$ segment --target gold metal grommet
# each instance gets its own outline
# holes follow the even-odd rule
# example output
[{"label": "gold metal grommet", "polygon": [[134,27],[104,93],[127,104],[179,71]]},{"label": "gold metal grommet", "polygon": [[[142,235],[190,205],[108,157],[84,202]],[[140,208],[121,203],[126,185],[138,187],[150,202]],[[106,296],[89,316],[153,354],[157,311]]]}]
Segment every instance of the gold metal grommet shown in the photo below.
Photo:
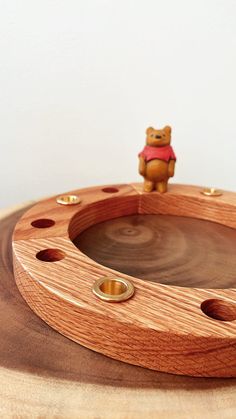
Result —
[{"label": "gold metal grommet", "polygon": [[93,293],[99,298],[104,301],[109,302],[120,302],[125,301],[133,296],[134,292],[134,287],[132,283],[128,280],[123,278],[111,277],[102,277],[95,281],[92,288]]},{"label": "gold metal grommet", "polygon": [[81,198],[79,196],[75,195],[62,195],[64,196],[59,196],[56,200],[57,203],[63,205],[75,205],[80,203],[81,202]]},{"label": "gold metal grommet", "polygon": [[223,194],[221,190],[214,188],[204,188],[201,192],[203,195],[211,197],[218,197],[222,195]]}]

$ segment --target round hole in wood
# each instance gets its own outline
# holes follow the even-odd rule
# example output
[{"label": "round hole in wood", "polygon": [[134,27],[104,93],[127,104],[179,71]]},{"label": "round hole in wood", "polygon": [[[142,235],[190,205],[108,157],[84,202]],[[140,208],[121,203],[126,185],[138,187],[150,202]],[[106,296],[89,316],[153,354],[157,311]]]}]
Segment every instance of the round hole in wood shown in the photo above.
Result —
[{"label": "round hole in wood", "polygon": [[127,289],[127,286],[121,281],[111,279],[107,279],[103,281],[100,286],[100,290],[104,293],[111,295],[120,295],[124,293]]},{"label": "round hole in wood", "polygon": [[55,221],[50,219],[39,219],[32,221],[31,224],[33,227],[38,228],[48,228],[52,227],[55,223]]},{"label": "round hole in wood", "polygon": [[226,301],[219,299],[209,299],[204,301],[201,305],[201,309],[207,316],[212,318],[216,320],[225,321],[232,321],[236,320],[236,304]]},{"label": "round hole in wood", "polygon": [[125,279],[104,277],[97,280],[93,285],[93,291],[96,296],[105,301],[112,302],[119,302],[124,301],[132,297],[134,293],[134,287],[132,283]]},{"label": "round hole in wood", "polygon": [[56,262],[62,260],[66,255],[64,252],[58,249],[45,249],[40,251],[36,254],[36,258],[40,260],[40,261],[49,262]]},{"label": "round hole in wood", "polygon": [[106,187],[102,189],[103,192],[108,193],[115,193],[119,192],[119,189],[114,187]]}]

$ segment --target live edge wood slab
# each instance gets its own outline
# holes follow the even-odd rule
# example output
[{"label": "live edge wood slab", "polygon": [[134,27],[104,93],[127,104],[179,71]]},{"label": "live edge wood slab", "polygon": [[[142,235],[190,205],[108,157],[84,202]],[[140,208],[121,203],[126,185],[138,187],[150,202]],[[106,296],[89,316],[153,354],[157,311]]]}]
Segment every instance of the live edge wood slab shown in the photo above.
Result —
[{"label": "live edge wood slab", "polygon": [[[35,313],[52,327],[67,337],[93,350],[122,361],[156,370],[178,374],[209,377],[236,377],[236,320],[235,289],[205,289],[175,286],[143,281],[99,264],[84,254],[73,244],[73,240],[86,229],[98,223],[119,217],[136,214],[164,214],[212,221],[236,229],[236,194],[227,192],[218,197],[208,197],[201,194],[201,188],[192,186],[170,185],[168,193],[162,195],[156,192],[143,193],[141,184],[96,187],[72,191],[69,195],[78,195],[82,201],[76,205],[67,206],[58,204],[55,197],[40,202],[25,213],[16,226],[13,238],[13,260],[16,283],[24,298]],[[134,296],[128,300],[120,303],[108,303],[97,298],[92,291],[94,281],[102,277],[124,278],[131,281],[135,289]]]}]

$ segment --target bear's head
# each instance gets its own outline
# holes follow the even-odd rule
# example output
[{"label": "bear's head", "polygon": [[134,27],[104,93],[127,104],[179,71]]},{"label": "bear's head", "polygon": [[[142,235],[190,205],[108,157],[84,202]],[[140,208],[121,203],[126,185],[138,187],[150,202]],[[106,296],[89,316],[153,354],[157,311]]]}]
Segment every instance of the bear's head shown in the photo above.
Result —
[{"label": "bear's head", "polygon": [[155,129],[152,127],[147,128],[146,133],[146,144],[149,146],[156,147],[160,147],[168,145],[171,143],[171,128],[170,126],[166,126],[162,129],[158,129],[160,130]]}]

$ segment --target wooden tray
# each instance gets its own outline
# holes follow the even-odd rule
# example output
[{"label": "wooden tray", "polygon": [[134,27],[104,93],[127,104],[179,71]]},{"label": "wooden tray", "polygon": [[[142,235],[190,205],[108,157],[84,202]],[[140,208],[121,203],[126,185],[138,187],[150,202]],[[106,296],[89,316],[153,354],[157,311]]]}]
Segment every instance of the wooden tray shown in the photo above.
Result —
[{"label": "wooden tray", "polygon": [[[189,288],[164,284],[172,281],[169,269],[160,268],[163,261],[169,266],[168,260],[172,258],[172,270],[178,260],[177,278],[181,279],[180,271],[189,258],[196,266],[196,243],[193,235],[199,225],[195,220],[206,220],[221,224],[217,226],[206,224],[206,230],[214,229],[217,252],[209,248],[210,239],[204,239],[197,255],[208,255],[213,253],[213,265],[208,266],[209,258],[205,260],[206,284],[213,282],[214,277],[206,278],[212,269],[217,272],[217,259],[221,257],[222,246],[217,241],[225,236],[224,243],[227,264],[223,264],[223,258],[218,261],[222,276],[234,253],[233,249],[227,257],[227,250],[235,240],[236,214],[236,194],[224,192],[222,196],[207,197],[203,195],[198,187],[172,185],[168,193],[142,193],[142,185],[132,184],[90,188],[71,192],[67,197],[74,197],[73,205],[63,205],[68,200],[55,197],[41,202],[27,212],[16,225],[13,241],[15,278],[22,295],[33,310],[51,326],[67,337],[91,349],[125,362],[161,371],[195,376],[236,377],[236,319],[235,288],[218,289],[221,278],[214,282],[211,288],[190,288],[196,274],[191,279],[191,269],[187,270]],[[159,224],[148,228],[140,221],[139,225],[140,231],[136,228],[126,230],[126,237],[116,236],[116,241],[121,239],[134,245],[133,236],[138,233],[141,245],[135,258],[139,260],[144,274],[151,264],[152,272],[168,277],[148,282],[101,265],[76,248],[72,242],[81,233],[95,224],[119,217],[136,214],[159,215]],[[179,229],[184,219],[176,219],[170,228],[160,221],[160,214],[194,218],[192,222],[185,223],[176,243],[174,229]],[[165,236],[170,241],[168,258],[160,256],[158,268],[155,261],[158,255],[152,252],[153,246],[160,253]],[[187,242],[182,238],[187,224],[190,238],[192,233],[193,251],[186,255]],[[195,269],[200,271],[200,282],[204,284],[203,269],[198,263]],[[120,293],[123,298],[120,304],[110,304],[103,300],[120,300]],[[231,267],[230,286],[235,283]],[[113,260],[116,256],[110,251],[108,259]],[[125,301],[132,293],[132,286],[135,290],[133,297]],[[159,247],[154,243],[159,237]],[[95,298],[93,291],[102,299]],[[142,249],[148,246],[145,253]],[[94,248],[92,240],[90,248]],[[134,259],[131,266],[136,264]]]},{"label": "wooden tray", "polygon": [[25,205],[22,209],[10,209],[0,213],[1,248],[0,259],[0,329],[1,333],[0,348],[0,377],[1,381],[0,400],[0,409],[1,417],[36,417],[125,418],[194,418],[234,418],[236,410],[236,379],[194,378],[161,373],[119,362],[83,347],[57,333],[32,312],[19,293],[13,278],[11,248],[11,237],[14,226],[26,209]]}]

